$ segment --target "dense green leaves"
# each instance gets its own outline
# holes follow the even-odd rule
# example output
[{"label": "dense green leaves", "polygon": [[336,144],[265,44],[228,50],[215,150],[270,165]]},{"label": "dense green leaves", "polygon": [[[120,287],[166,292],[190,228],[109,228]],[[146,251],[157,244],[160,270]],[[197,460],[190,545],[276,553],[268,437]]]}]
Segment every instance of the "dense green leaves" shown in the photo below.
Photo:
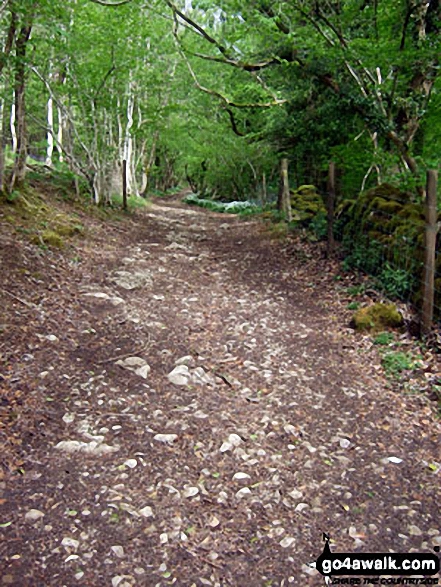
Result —
[{"label": "dense green leaves", "polygon": [[[439,69],[441,8],[436,0],[424,4],[415,0],[276,1],[198,0],[158,0],[148,6],[138,0],[119,2],[80,0],[72,3],[26,0],[8,1],[0,14],[0,94],[5,122],[5,145],[13,145],[9,124],[12,90],[19,61],[16,43],[23,23],[32,21],[33,30],[26,57],[27,132],[31,150],[44,157],[51,131],[62,159],[88,179],[96,199],[108,199],[118,186],[121,159],[129,159],[131,193],[139,193],[150,187],[164,188],[187,179],[199,190],[228,200],[260,195],[264,176],[275,194],[278,161],[283,155],[291,159],[292,180],[296,183],[324,183],[324,170],[332,156],[338,161],[342,190],[348,194],[385,177],[411,175],[417,189],[422,169],[439,164],[440,127]],[[54,110],[52,123],[47,111]]]}]

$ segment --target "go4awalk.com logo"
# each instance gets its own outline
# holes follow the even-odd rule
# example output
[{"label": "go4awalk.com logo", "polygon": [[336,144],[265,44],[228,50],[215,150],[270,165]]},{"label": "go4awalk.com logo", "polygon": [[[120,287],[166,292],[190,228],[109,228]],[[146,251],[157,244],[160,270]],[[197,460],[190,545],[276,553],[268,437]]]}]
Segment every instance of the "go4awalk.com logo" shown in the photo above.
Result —
[{"label": "go4awalk.com logo", "polygon": [[[398,553],[333,553],[330,548],[330,538],[328,534],[323,534],[325,545],[322,553],[318,558],[314,566],[325,578],[325,584],[367,585],[371,584],[382,585],[439,585],[439,579],[430,577],[439,572],[440,568],[439,547],[434,547],[434,553],[408,553],[404,554]],[[414,575],[425,576],[424,579],[409,577]],[[339,578],[343,576],[351,578]]]}]

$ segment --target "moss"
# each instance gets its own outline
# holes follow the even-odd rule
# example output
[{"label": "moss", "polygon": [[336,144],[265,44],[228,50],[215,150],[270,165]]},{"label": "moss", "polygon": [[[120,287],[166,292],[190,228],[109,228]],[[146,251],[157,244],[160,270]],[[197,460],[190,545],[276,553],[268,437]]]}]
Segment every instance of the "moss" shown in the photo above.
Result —
[{"label": "moss", "polygon": [[55,228],[56,232],[61,236],[66,237],[71,237],[77,234],[81,234],[84,232],[84,228],[80,224],[64,223],[56,223]]},{"label": "moss", "polygon": [[387,328],[397,328],[403,325],[403,318],[394,304],[389,304],[377,303],[372,305],[361,308],[354,314],[352,319],[351,324],[357,331],[381,331]]},{"label": "moss", "polygon": [[288,232],[288,228],[286,222],[279,222],[277,223],[273,223],[267,227],[267,230],[268,234],[271,238],[278,239],[282,239],[282,240],[286,237]]},{"label": "moss", "polygon": [[44,244],[53,247],[58,248],[62,248],[64,245],[64,241],[61,235],[56,232],[52,230],[46,230],[39,235]]},{"label": "moss", "polygon": [[372,201],[372,205],[371,208],[374,207],[379,210],[388,214],[392,215],[397,213],[401,211],[402,207],[401,203],[394,200],[387,200],[383,198],[377,198]]},{"label": "moss", "polygon": [[371,200],[378,197],[383,199],[392,200],[404,204],[408,202],[412,199],[412,194],[402,191],[397,187],[387,183],[383,183],[370,189],[370,190],[364,192],[363,197],[368,200]]},{"label": "moss", "polygon": [[303,226],[308,226],[319,213],[326,213],[326,209],[322,198],[313,185],[303,185],[295,190],[291,190],[291,203],[293,219],[296,223],[299,223]]}]

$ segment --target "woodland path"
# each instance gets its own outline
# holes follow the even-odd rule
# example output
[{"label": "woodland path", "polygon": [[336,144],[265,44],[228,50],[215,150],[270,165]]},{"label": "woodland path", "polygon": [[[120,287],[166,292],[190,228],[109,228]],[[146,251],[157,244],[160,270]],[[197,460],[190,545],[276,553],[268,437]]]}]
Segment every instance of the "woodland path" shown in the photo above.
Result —
[{"label": "woodland path", "polygon": [[[0,585],[49,587],[206,586],[320,586],[325,582],[309,564],[322,552],[322,531],[331,535],[335,552],[402,552],[426,550],[441,544],[441,472],[430,470],[428,463],[440,463],[440,426],[431,409],[417,397],[397,394],[388,387],[375,353],[359,353],[355,334],[336,316],[332,296],[318,286],[320,276],[303,267],[301,257],[266,236],[257,223],[185,206],[177,200],[158,200],[128,228],[113,226],[96,237],[99,246],[82,246],[83,264],[55,258],[41,281],[29,295],[27,307],[8,296],[16,317],[15,353],[5,382],[35,400],[22,420],[32,422],[22,448],[22,475],[5,475],[1,481],[0,523],[12,523],[0,529]],[[14,267],[26,260],[36,268],[40,262],[31,249],[15,252]],[[173,384],[168,377],[179,362],[180,380]],[[125,359],[135,356],[142,360],[131,367]]]}]

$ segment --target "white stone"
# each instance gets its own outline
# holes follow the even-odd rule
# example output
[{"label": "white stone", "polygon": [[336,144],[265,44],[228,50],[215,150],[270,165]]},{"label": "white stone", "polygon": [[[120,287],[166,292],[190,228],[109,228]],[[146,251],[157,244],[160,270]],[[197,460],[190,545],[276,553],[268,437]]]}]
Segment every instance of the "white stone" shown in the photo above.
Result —
[{"label": "white stone", "polygon": [[62,441],[57,444],[55,448],[64,452],[70,453],[81,452],[93,456],[99,456],[104,454],[108,454],[120,450],[116,447],[113,447],[106,444],[93,441],[89,443],[71,440]]},{"label": "white stone", "polygon": [[113,297],[109,298],[110,303],[114,306],[117,306],[125,303],[125,300],[119,297]]},{"label": "white stone", "polygon": [[72,548],[77,549],[79,545],[79,541],[73,538],[69,537],[64,537],[61,543],[61,544],[63,547],[68,548]]},{"label": "white stone", "polygon": [[208,525],[213,528],[216,528],[220,523],[219,519],[215,516],[213,515],[211,519],[209,520]]},{"label": "white stone", "polygon": [[182,491],[183,496],[187,498],[196,496],[199,492],[199,488],[197,487],[187,487]]},{"label": "white stone", "polygon": [[396,464],[400,464],[403,460],[403,459],[393,456],[392,456],[380,461],[384,464],[391,463]]},{"label": "white stone", "polygon": [[238,481],[243,480],[247,480],[251,479],[251,476],[249,474],[242,472],[238,472],[234,474],[233,479],[233,480]]},{"label": "white stone", "polygon": [[183,365],[190,367],[194,366],[195,362],[195,361],[194,357],[190,355],[186,355],[176,360],[175,363],[176,366]]},{"label": "white stone", "polygon": [[122,367],[123,368],[131,370],[135,370],[143,367],[147,364],[145,360],[140,357],[135,356],[131,356],[126,358],[122,360],[118,360],[115,364]]},{"label": "white stone", "polygon": [[239,499],[241,499],[251,494],[251,489],[250,491],[249,487],[245,487],[241,489],[236,493],[236,498]]},{"label": "white stone", "polygon": [[177,434],[157,434],[154,436],[154,440],[171,445],[178,438]]},{"label": "white stone", "polygon": [[410,535],[415,536],[421,536],[423,533],[420,528],[415,525],[411,525],[408,527],[408,531]]},{"label": "white stone", "polygon": [[168,378],[170,382],[176,385],[183,386],[187,385],[190,381],[191,377],[188,366],[183,364],[177,366],[168,374]]},{"label": "white stone", "polygon": [[151,370],[150,366],[147,364],[145,364],[145,365],[135,370],[135,374],[145,379],[147,379],[148,376]]},{"label": "white stone", "polygon": [[150,506],[146,506],[139,510],[139,514],[146,518],[153,517],[154,515],[152,508]]},{"label": "white stone", "polygon": [[118,545],[113,545],[115,546],[111,546],[111,549],[114,554],[119,558],[123,558],[124,556],[124,550],[122,546]]},{"label": "white stone", "polygon": [[84,296],[89,297],[94,297],[94,298],[107,300],[109,298],[108,294],[107,294],[103,292],[90,292],[92,293],[87,293],[83,294]]},{"label": "white stone", "polygon": [[232,444],[227,441],[221,445],[220,450],[221,453],[226,452],[234,448]]},{"label": "white stone", "polygon": [[28,522],[33,522],[41,518],[45,515],[44,513],[36,509],[30,509],[25,515],[25,520]]},{"label": "white stone", "polygon": [[229,435],[228,440],[228,441],[232,446],[237,447],[243,442],[241,437],[237,434],[233,433]]}]

